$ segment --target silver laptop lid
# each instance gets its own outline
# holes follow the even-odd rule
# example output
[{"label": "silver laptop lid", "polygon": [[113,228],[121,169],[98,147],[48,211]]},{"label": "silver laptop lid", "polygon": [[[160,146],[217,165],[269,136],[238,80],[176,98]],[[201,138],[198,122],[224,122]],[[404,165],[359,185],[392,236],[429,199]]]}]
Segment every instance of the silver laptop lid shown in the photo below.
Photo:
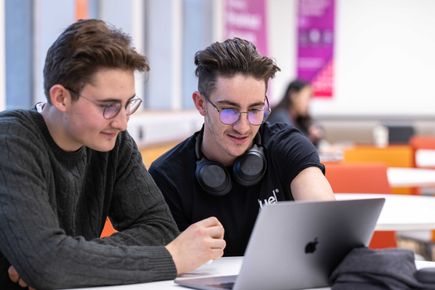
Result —
[{"label": "silver laptop lid", "polygon": [[206,278],[176,279],[175,283],[190,288],[208,290],[226,289],[243,290],[265,290],[316,288],[328,285],[328,277],[337,265],[352,248],[363,246],[367,246],[384,203],[384,198],[362,199],[310,202],[281,202],[263,207],[259,214],[245,254],[239,276],[221,276]]},{"label": "silver laptop lid", "polygon": [[332,271],[350,250],[355,247],[368,245],[385,200],[381,198],[375,199],[347,200],[314,202],[281,202],[263,207],[258,217],[246,251],[241,270],[234,289],[294,289],[319,287],[328,285],[328,278]]}]

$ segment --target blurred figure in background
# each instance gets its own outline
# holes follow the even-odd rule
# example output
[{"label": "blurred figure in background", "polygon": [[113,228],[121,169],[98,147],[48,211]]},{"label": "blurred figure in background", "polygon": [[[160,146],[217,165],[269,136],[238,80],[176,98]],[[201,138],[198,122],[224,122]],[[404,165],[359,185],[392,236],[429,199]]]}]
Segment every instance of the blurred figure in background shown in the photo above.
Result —
[{"label": "blurred figure in background", "polygon": [[299,129],[303,134],[307,136],[316,147],[318,147],[320,142],[324,137],[324,130],[319,125],[315,125],[309,113],[309,105],[312,95],[312,89],[309,83],[297,79],[289,83],[289,84],[284,95],[278,104],[272,108],[272,112],[268,119],[268,122],[273,123],[280,123],[278,122],[286,123]]}]

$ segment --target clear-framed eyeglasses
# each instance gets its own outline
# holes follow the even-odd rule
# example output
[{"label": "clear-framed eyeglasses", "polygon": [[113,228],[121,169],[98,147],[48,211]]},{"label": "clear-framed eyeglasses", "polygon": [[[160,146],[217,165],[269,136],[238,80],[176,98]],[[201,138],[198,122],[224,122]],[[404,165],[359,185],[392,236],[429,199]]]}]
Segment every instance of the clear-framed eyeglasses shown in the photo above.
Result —
[{"label": "clear-framed eyeglasses", "polygon": [[[118,101],[110,101],[102,103],[98,103],[98,102],[82,95],[81,95],[73,90],[65,87],[69,91],[75,95],[80,97],[92,103],[98,107],[102,109],[103,117],[108,120],[116,117],[120,112],[122,108],[122,103]],[[143,101],[139,97],[134,96],[128,100],[125,106],[126,115],[130,116],[137,111]]]},{"label": "clear-framed eyeglasses", "polygon": [[268,99],[265,95],[265,103],[263,109],[251,109],[245,112],[242,112],[235,108],[220,108],[208,99],[208,97],[205,97],[206,101],[210,103],[219,113],[219,118],[222,123],[226,125],[232,125],[236,123],[240,120],[242,114],[247,114],[247,117],[250,124],[257,126],[262,124],[268,117],[271,111]]}]

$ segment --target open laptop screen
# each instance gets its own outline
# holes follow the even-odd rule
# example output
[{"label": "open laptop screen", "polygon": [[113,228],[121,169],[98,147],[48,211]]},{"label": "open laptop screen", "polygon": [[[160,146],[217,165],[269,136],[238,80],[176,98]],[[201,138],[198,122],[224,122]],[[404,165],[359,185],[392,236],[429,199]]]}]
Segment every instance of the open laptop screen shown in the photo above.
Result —
[{"label": "open laptop screen", "polygon": [[368,244],[385,200],[381,197],[372,199],[362,199],[326,201],[281,202],[263,207],[259,214],[245,254],[242,266],[238,276],[227,276],[208,278],[176,279],[177,284],[191,288],[208,290],[219,289],[270,289],[297,289],[327,286],[329,275],[338,264],[351,249]]}]

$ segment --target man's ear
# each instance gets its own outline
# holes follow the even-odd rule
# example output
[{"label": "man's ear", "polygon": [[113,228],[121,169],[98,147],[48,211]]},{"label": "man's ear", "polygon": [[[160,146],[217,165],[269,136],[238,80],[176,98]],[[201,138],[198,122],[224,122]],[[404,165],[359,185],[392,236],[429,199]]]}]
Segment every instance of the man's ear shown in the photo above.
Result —
[{"label": "man's ear", "polygon": [[56,84],[51,87],[49,92],[51,104],[59,110],[59,111],[64,112],[66,111],[71,103],[71,95],[69,91],[63,86],[59,84]]},{"label": "man's ear", "polygon": [[205,97],[201,95],[199,91],[195,91],[192,95],[192,99],[196,108],[201,115],[204,116],[205,116],[207,112],[206,107],[206,102]]}]

